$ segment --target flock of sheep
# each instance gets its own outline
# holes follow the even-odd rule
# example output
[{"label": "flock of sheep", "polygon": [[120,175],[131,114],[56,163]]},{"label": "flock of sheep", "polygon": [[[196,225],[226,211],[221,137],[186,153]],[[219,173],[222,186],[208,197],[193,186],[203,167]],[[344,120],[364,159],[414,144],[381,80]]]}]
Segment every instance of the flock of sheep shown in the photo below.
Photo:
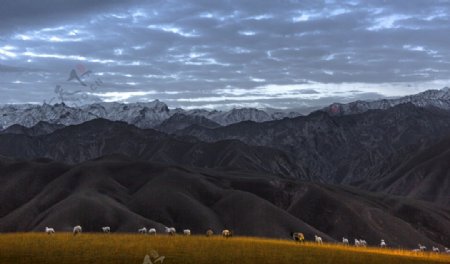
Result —
[{"label": "flock of sheep", "polygon": [[[143,228],[138,229],[138,233],[143,234],[156,235],[157,232],[155,228],[151,228],[147,229],[146,227],[141,227]],[[165,233],[171,236],[175,235],[177,230],[173,227],[165,227]],[[79,224],[73,228],[73,235],[76,235],[82,233],[82,228]],[[222,236],[226,238],[232,237],[232,231],[226,229],[222,231]],[[55,228],[45,227],[45,233],[50,234],[54,234],[55,232]],[[102,232],[105,233],[110,233],[112,229],[108,226],[106,226],[101,228]],[[212,229],[208,229],[206,232],[206,236],[210,237],[214,235],[214,231]],[[189,229],[184,229],[183,231],[183,235],[188,236],[192,235],[191,234],[191,230]]]},{"label": "flock of sheep", "polygon": [[[138,229],[138,233],[143,234],[156,235],[157,233],[156,228],[149,228],[143,227]],[[303,233],[298,232],[294,233],[290,233],[294,241],[301,242],[305,242],[305,237]],[[354,239],[354,246],[359,247],[367,247],[367,242],[362,239]],[[170,236],[176,235],[176,229],[173,227],[165,227],[165,233]],[[73,228],[73,235],[76,235],[82,233],[82,228],[79,224]],[[222,236],[226,238],[232,237],[232,231],[226,229],[222,231]],[[423,252],[427,249],[425,245],[418,244],[418,248],[411,251],[415,252]],[[45,227],[45,232],[48,234],[54,234],[55,232],[54,228]],[[110,233],[112,229],[108,226],[106,226],[101,228],[103,233]],[[315,242],[319,244],[323,244],[323,239],[319,236],[315,235]],[[191,229],[184,229],[182,233],[185,236],[191,236]],[[386,248],[387,244],[384,239],[381,239],[379,246],[382,248]],[[214,235],[214,231],[210,228],[206,232],[206,236],[209,237]],[[342,241],[342,245],[350,245],[349,240],[343,236]],[[432,246],[432,252],[439,253],[440,251],[438,247]],[[445,253],[450,254],[450,249],[445,247],[444,250]]]},{"label": "flock of sheep", "polygon": [[[305,241],[305,237],[303,233],[291,233],[291,235],[294,241],[300,242],[304,242]],[[366,241],[362,239],[354,239],[354,246],[359,247],[367,247],[367,244],[368,245]],[[422,252],[426,251],[427,247],[420,244],[418,244],[418,248],[411,251],[416,252]],[[319,244],[323,244],[323,239],[319,236],[315,235],[315,242]],[[379,246],[382,248],[386,248],[387,244],[384,239],[381,239]],[[344,237],[342,239],[342,244],[347,246],[350,245],[349,241],[350,240]],[[440,253],[440,251],[438,247],[433,246],[432,248],[432,252],[436,253]],[[450,254],[450,249],[446,247],[445,247],[443,252],[449,254]]]}]

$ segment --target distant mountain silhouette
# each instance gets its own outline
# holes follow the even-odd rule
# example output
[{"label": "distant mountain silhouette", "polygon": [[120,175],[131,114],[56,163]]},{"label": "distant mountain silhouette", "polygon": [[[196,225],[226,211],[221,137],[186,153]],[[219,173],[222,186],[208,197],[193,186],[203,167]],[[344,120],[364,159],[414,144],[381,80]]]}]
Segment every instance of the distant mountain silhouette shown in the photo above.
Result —
[{"label": "distant mountain silhouette", "polygon": [[180,113],[176,113],[169,118],[162,122],[163,123],[158,126],[154,128],[158,130],[170,134],[176,131],[184,129],[193,125],[197,125],[202,127],[211,128],[216,128],[221,126],[221,125],[207,118],[202,116],[192,115],[188,115]]},{"label": "distant mountain silhouette", "polygon": [[[184,165],[209,168],[235,169],[264,172],[286,177],[307,179],[303,168],[297,164],[287,155],[279,150],[265,147],[249,146],[237,140],[226,140],[213,143],[205,143],[194,138],[172,137],[152,129],[141,129],[123,122],[115,122],[103,119],[96,119],[79,125],[64,127],[52,133],[34,137],[30,137],[29,133],[18,134],[0,133],[0,155],[22,159],[48,158],[69,163],[77,163],[111,154],[123,154],[137,160],[152,161],[175,165]],[[34,127],[28,130],[37,130]]]},{"label": "distant mountain silhouette", "polygon": [[59,129],[64,127],[64,125],[58,124],[51,124],[43,121],[39,121],[35,126],[29,128],[21,125],[13,125],[5,129],[0,131],[0,134],[21,134],[31,136],[38,136],[42,135],[49,134]]},{"label": "distant mountain silhouette", "polygon": [[[191,117],[190,119],[184,118],[184,126],[197,124],[201,121],[202,124],[210,125],[216,123],[222,125],[228,125],[234,123],[245,121],[254,121],[259,122],[282,119],[286,117],[295,117],[301,115],[294,111],[288,111],[273,109],[264,110],[260,109],[248,108],[232,109],[228,111],[224,111],[197,109],[192,110],[174,109],[169,109],[165,103],[156,100],[152,102],[142,102],[126,104],[114,102],[110,103],[105,102],[86,105],[79,107],[72,107],[63,103],[51,105],[47,104],[41,105],[33,105],[29,104],[21,105],[12,105],[0,106],[0,127],[5,128],[14,125],[19,125],[27,127],[31,127],[42,121],[53,124],[66,125],[74,125],[83,123],[94,119],[101,118],[113,121],[122,121],[136,126],[142,128],[154,128],[160,126],[166,120],[175,115],[180,114]],[[182,116],[175,116],[179,119]]]},{"label": "distant mountain silhouette", "polygon": [[365,112],[369,110],[384,110],[401,104],[410,103],[416,106],[423,107],[434,107],[446,110],[450,110],[450,88],[446,87],[439,90],[429,90],[413,95],[406,96],[394,99],[386,99],[371,101],[358,101],[345,104],[336,103],[329,106],[321,110],[326,112],[332,115],[343,115],[356,114]]}]

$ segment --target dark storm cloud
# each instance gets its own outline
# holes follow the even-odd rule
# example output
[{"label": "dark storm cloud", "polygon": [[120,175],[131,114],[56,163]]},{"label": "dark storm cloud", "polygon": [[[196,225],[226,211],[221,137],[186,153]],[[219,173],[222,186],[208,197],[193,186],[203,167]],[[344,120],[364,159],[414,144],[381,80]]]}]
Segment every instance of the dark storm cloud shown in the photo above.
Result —
[{"label": "dark storm cloud", "polygon": [[8,32],[19,29],[23,27],[40,26],[48,26],[57,23],[63,23],[68,19],[83,18],[88,15],[98,13],[104,10],[108,10],[112,7],[118,6],[123,1],[117,0],[98,0],[82,1],[60,0],[41,0],[37,1],[29,0],[7,0],[1,2],[0,15],[2,22],[0,25],[0,32]]},{"label": "dark storm cloud", "polygon": [[207,0],[185,1],[178,0],[160,1],[61,1],[53,0],[33,1],[3,1],[0,10],[0,66],[2,103],[39,102],[54,96],[56,84],[69,91],[76,88],[75,83],[66,82],[70,70],[77,67],[92,70],[103,83],[95,90],[82,90],[89,96],[109,101],[131,101],[161,99],[173,107],[181,106],[190,107],[202,106],[215,107],[251,106],[272,107],[311,107],[336,101],[398,96],[447,85],[450,72],[449,1],[405,1],[337,1],[327,0],[287,1],[213,1]]}]

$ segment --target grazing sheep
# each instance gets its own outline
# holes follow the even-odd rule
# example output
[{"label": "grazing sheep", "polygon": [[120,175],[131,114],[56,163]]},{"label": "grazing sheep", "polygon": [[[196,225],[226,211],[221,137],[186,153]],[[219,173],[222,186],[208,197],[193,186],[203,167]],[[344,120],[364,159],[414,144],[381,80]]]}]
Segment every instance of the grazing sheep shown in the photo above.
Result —
[{"label": "grazing sheep", "polygon": [[450,248],[449,250],[446,246],[444,249],[445,253],[450,254]]},{"label": "grazing sheep", "polygon": [[434,247],[433,245],[432,250],[434,253],[439,253],[440,251],[438,247]]},{"label": "grazing sheep", "polygon": [[420,251],[420,249],[413,249],[412,252],[417,253],[421,252]]},{"label": "grazing sheep", "polygon": [[347,238],[343,237],[342,242],[344,245],[349,245],[349,240]]},{"label": "grazing sheep", "polygon": [[176,229],[174,227],[170,227],[169,229],[169,227],[165,227],[165,231],[168,235],[172,236],[176,234]]},{"label": "grazing sheep", "polygon": [[185,236],[190,236],[191,234],[191,230],[189,229],[185,229],[184,228],[183,233]]},{"label": "grazing sheep", "polygon": [[54,228],[45,227],[45,232],[50,235],[50,234],[54,234],[55,232]]},{"label": "grazing sheep", "polygon": [[157,232],[155,228],[149,228],[148,230],[148,234],[151,235],[156,235]]},{"label": "grazing sheep", "polygon": [[418,243],[419,249],[419,250],[423,252],[424,251],[427,249],[426,246],[419,244]]},{"label": "grazing sheep", "polygon": [[228,230],[223,230],[222,232],[222,236],[226,238],[228,238],[232,237],[232,231]]},{"label": "grazing sheep", "polygon": [[82,232],[82,227],[79,225],[78,225],[74,227],[73,230],[73,234],[74,236],[78,234],[81,234]]},{"label": "grazing sheep", "polygon": [[367,242],[364,240],[360,239],[360,245],[363,247],[367,247]]},{"label": "grazing sheep", "polygon": [[138,229],[138,233],[142,234],[146,234],[147,232],[147,228],[146,227],[142,227],[144,228]]},{"label": "grazing sheep", "polygon": [[322,238],[316,235],[315,236],[315,242],[319,244],[322,244],[323,243]]},{"label": "grazing sheep", "polygon": [[213,236],[214,234],[213,230],[210,228],[206,231],[206,236],[209,237]]},{"label": "grazing sheep", "polygon": [[387,246],[387,245],[384,239],[381,239],[380,246],[382,248],[386,248]]},{"label": "grazing sheep", "polygon": [[106,227],[102,227],[103,234],[104,233],[110,233],[110,227],[108,226],[104,226]]},{"label": "grazing sheep", "polygon": [[360,247],[361,245],[360,241],[358,239],[354,239],[354,244],[356,247]]},{"label": "grazing sheep", "polygon": [[293,232],[295,233],[291,233],[291,235],[294,241],[299,242],[304,242],[305,238],[303,233],[297,232]]}]

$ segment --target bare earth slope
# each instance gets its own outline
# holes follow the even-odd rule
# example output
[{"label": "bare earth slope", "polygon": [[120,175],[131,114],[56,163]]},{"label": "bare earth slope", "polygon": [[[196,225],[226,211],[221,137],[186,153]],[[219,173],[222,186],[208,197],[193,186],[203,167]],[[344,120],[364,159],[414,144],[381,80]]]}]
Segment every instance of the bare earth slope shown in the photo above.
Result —
[{"label": "bare earth slope", "polygon": [[393,166],[392,161],[397,162],[425,146],[436,143],[450,134],[450,112],[434,108],[422,108],[409,104],[403,104],[384,110],[371,110],[361,114],[341,116],[331,116],[323,112],[317,112],[307,116],[261,123],[243,122],[224,127],[209,129],[197,126],[193,126],[177,132],[180,135],[187,135],[196,137],[204,141],[211,142],[227,139],[236,139],[250,145],[263,146],[280,149],[288,154],[296,161],[301,162],[309,178],[319,181],[331,183],[358,185],[365,182],[377,180],[387,168]]},{"label": "bare earth slope", "polygon": [[388,193],[421,199],[444,205],[450,208],[450,137],[448,137],[436,144],[414,153],[411,157],[403,160],[384,174],[381,180],[368,184],[364,187],[374,191],[383,191]]},{"label": "bare earth slope", "polygon": [[302,231],[310,241],[315,234],[321,235],[326,241],[341,240],[342,236],[365,239],[374,246],[383,238],[391,245],[415,246],[419,243],[430,245],[448,245],[450,236],[450,210],[428,203],[405,198],[362,192],[355,189],[309,183],[292,182],[267,175],[209,170],[131,161],[118,156],[110,156],[76,165],[67,165],[47,160],[28,162],[19,162],[3,159],[0,165],[0,232],[13,231],[42,231],[45,226],[51,226],[61,231],[70,231],[74,225],[81,224],[86,231],[99,231],[101,226],[108,225],[115,231],[136,232],[141,226],[156,227],[160,233],[164,226],[174,226],[179,230],[189,227],[194,233],[201,234],[208,228],[213,228],[217,232],[225,228],[231,229],[238,235],[244,235],[289,238],[290,232]]},{"label": "bare earth slope", "polygon": [[136,160],[153,161],[168,164],[185,165],[210,168],[236,169],[270,173],[285,177],[298,178],[306,178],[306,174],[300,163],[294,161],[282,151],[268,147],[250,146],[236,140],[227,140],[211,143],[206,143],[193,138],[181,137],[177,138],[151,129],[140,129],[122,122],[116,122],[103,119],[96,119],[82,124],[62,128],[52,133],[39,136],[32,136],[25,134],[0,134],[0,155],[21,159],[32,159],[44,157],[68,163],[77,163],[111,154],[122,154]]}]

